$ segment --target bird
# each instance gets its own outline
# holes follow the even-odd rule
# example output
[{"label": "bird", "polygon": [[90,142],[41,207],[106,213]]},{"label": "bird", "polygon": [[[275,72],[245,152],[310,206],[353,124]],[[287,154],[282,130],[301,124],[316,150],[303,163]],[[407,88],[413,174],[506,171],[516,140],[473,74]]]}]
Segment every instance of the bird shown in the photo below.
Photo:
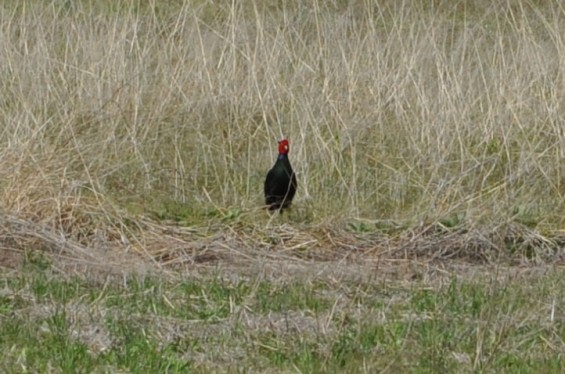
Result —
[{"label": "bird", "polygon": [[292,168],[288,157],[289,147],[289,140],[283,139],[278,142],[278,157],[273,167],[268,171],[264,185],[264,192],[266,205],[269,211],[279,210],[281,214],[284,208],[289,208],[296,192],[297,186],[296,176]]}]

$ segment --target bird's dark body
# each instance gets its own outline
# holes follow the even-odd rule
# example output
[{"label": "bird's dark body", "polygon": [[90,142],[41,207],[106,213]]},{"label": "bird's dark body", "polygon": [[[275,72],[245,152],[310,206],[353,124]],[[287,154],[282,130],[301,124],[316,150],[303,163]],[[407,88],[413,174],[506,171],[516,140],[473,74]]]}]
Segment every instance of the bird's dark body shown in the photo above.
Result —
[{"label": "bird's dark body", "polygon": [[297,185],[296,177],[292,169],[287,153],[279,153],[277,160],[272,168],[267,175],[264,186],[265,201],[268,208],[271,211],[280,209],[281,213],[283,209],[290,207],[296,191]]}]

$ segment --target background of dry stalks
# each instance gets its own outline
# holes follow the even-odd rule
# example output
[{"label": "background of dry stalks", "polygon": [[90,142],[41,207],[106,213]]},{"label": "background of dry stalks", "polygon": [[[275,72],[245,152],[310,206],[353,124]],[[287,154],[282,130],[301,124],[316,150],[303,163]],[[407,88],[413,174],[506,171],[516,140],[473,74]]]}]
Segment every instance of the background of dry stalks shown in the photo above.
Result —
[{"label": "background of dry stalks", "polygon": [[[46,248],[96,257],[100,248],[132,250],[167,263],[254,253],[273,248],[313,254],[336,249],[355,249],[398,256],[423,255],[491,259],[503,254],[526,254],[525,258],[549,259],[559,255],[559,233],[565,217],[564,188],[565,7],[559,2],[511,1],[376,1],[148,2],[47,2],[31,0],[0,5],[0,203],[4,212],[1,237],[6,248]],[[291,217],[269,219],[261,209],[263,177],[275,158],[276,140],[284,135],[291,139],[291,159],[299,178],[299,190]]]}]

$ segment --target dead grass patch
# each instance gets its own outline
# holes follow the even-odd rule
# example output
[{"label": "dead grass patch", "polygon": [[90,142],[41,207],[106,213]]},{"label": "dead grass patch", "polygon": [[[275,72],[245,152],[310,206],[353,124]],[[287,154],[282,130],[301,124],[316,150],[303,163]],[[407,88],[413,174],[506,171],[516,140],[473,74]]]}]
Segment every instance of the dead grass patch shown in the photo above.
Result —
[{"label": "dead grass patch", "polygon": [[210,227],[184,227],[177,224],[141,219],[128,219],[129,227],[121,231],[114,225],[105,228],[98,225],[97,230],[112,232],[116,240],[103,240],[95,236],[78,240],[66,230],[74,231],[70,226],[63,231],[52,226],[10,216],[3,216],[0,228],[0,238],[3,248],[3,266],[10,267],[19,265],[26,251],[39,251],[65,259],[78,265],[104,266],[122,269],[130,265],[132,269],[144,262],[148,266],[165,270],[184,269],[201,266],[216,266],[220,264],[270,263],[287,262],[291,264],[377,262],[397,259],[427,262],[455,261],[481,265],[490,264],[561,264],[563,259],[563,237],[561,233],[545,235],[522,224],[510,223],[487,229],[448,228],[438,223],[400,231],[392,234],[377,232],[358,234],[334,226],[291,225],[287,223],[277,226],[261,227],[250,225],[215,224]]}]

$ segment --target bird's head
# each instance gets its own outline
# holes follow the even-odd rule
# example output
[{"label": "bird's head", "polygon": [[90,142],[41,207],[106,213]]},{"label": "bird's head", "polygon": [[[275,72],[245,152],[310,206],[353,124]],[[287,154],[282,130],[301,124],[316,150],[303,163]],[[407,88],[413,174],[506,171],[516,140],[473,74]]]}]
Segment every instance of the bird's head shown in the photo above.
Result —
[{"label": "bird's head", "polygon": [[289,143],[287,139],[283,139],[278,142],[278,146],[279,154],[285,155],[288,154],[289,150]]}]

